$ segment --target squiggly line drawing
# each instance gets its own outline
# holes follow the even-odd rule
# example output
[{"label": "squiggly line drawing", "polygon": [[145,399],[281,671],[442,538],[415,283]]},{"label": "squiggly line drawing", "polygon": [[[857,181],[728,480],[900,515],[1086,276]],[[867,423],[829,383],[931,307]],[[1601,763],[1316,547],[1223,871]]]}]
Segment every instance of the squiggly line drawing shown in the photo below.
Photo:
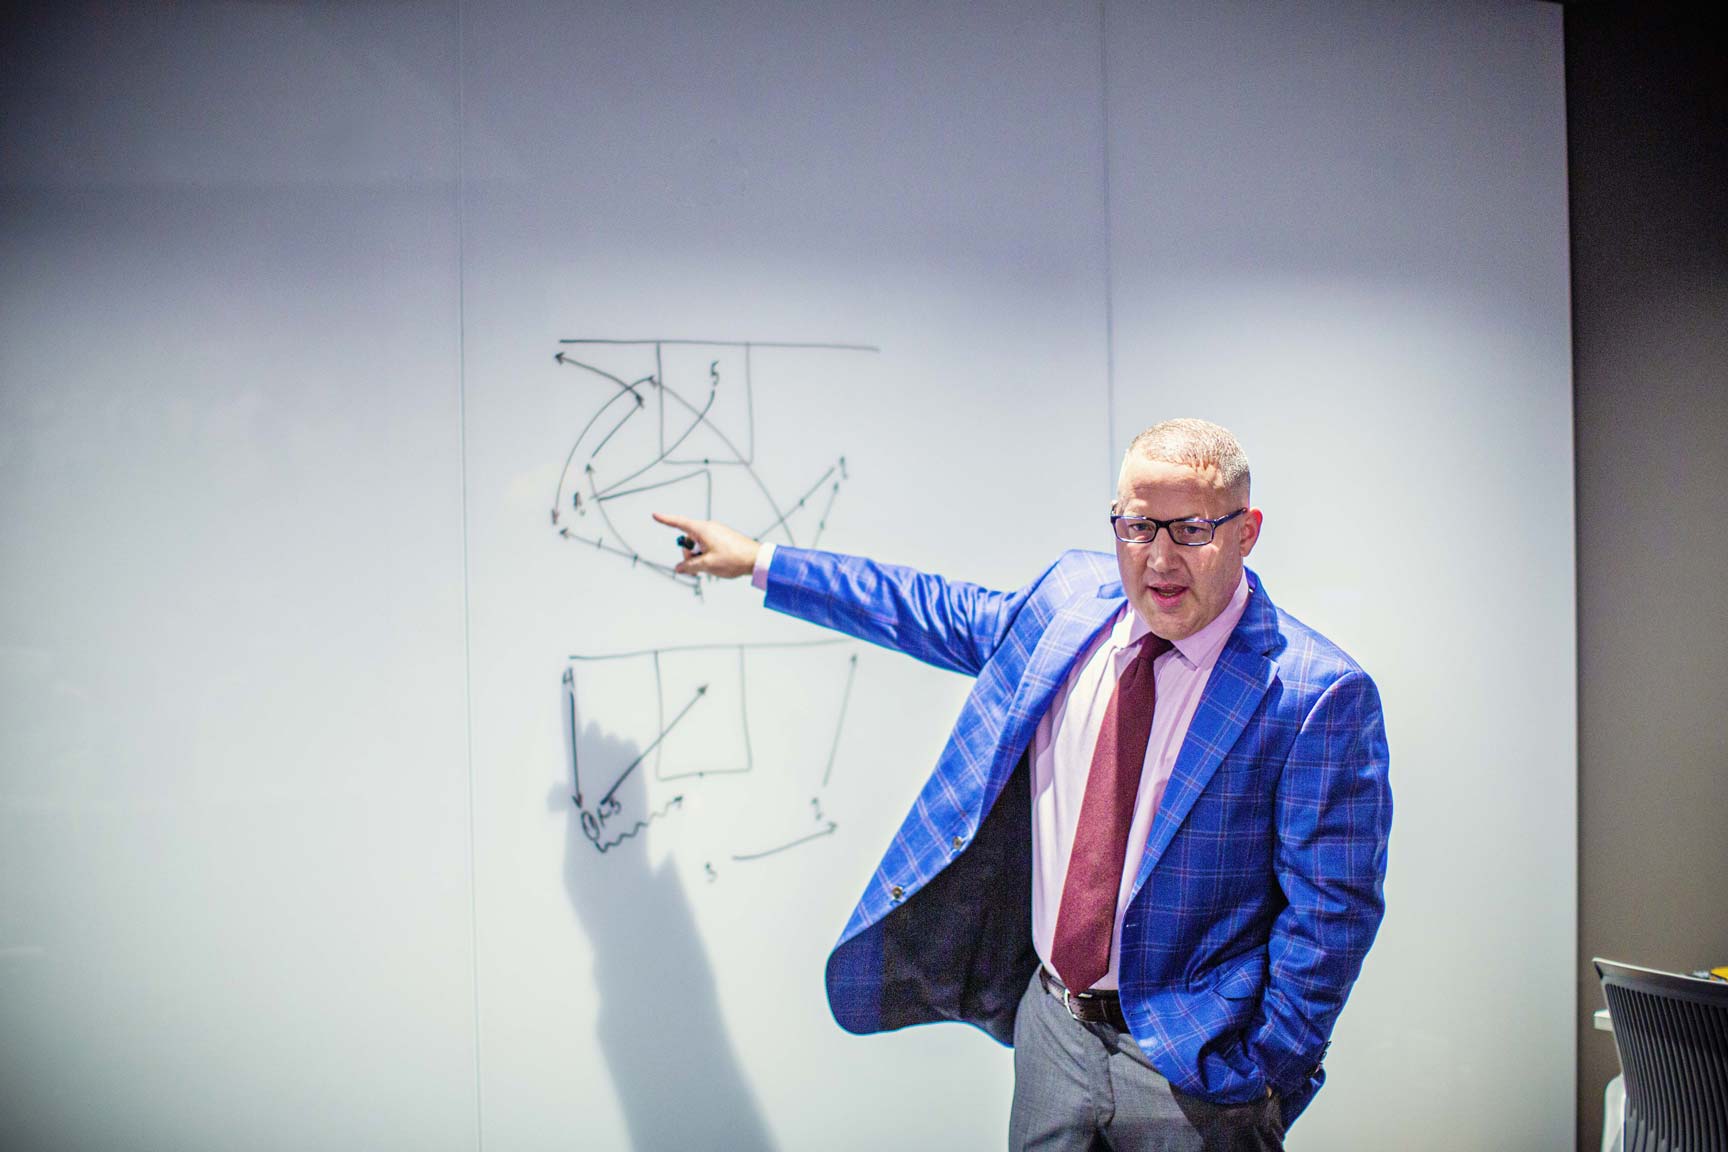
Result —
[{"label": "squiggly line drawing", "polygon": [[608,817],[584,811],[581,815],[581,823],[584,834],[599,853],[603,854],[633,838],[648,827],[650,823],[664,816],[671,811],[682,807],[684,797],[676,795],[659,809],[649,813],[645,819],[639,820],[629,829],[606,841],[600,840]]}]

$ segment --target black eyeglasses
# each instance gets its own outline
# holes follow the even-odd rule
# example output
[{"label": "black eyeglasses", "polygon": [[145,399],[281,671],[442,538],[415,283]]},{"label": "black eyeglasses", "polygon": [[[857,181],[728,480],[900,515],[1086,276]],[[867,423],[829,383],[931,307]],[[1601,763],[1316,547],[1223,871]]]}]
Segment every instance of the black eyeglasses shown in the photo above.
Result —
[{"label": "black eyeglasses", "polygon": [[1136,544],[1151,544],[1161,528],[1166,530],[1174,543],[1187,547],[1200,547],[1213,542],[1216,527],[1244,514],[1248,510],[1245,506],[1217,519],[1194,517],[1170,520],[1160,520],[1139,516],[1112,514],[1111,519],[1115,535],[1120,541]]}]

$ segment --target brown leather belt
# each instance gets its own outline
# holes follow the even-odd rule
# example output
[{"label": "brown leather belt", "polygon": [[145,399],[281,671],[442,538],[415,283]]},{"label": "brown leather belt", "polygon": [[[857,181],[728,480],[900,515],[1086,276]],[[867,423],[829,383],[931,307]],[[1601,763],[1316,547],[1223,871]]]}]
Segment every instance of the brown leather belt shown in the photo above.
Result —
[{"label": "brown leather belt", "polygon": [[1115,990],[1092,990],[1081,992],[1072,992],[1054,975],[1041,966],[1038,972],[1040,982],[1045,991],[1059,999],[1072,1017],[1079,1022],[1106,1024],[1123,1033],[1128,1030],[1118,994]]}]

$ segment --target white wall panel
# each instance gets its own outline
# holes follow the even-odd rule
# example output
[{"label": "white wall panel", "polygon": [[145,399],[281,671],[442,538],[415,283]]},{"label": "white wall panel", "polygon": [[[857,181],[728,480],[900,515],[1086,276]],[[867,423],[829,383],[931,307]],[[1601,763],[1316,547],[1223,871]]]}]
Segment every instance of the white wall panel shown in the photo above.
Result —
[{"label": "white wall panel", "polygon": [[1545,4],[1161,4],[1111,4],[1107,15],[1116,440],[1170,415],[1203,415],[1233,428],[1250,454],[1266,530],[1252,561],[1277,603],[1346,647],[1378,681],[1384,699],[1395,795],[1385,925],[1336,1032],[1328,1085],[1292,1133],[1291,1148],[1557,1148],[1571,1143],[1572,987],[1576,884],[1575,683],[1572,455],[1563,88],[1559,7]]},{"label": "white wall panel", "polygon": [[67,6],[18,12],[6,38],[6,136],[0,152],[0,991],[0,1142],[8,1149],[463,1148],[477,1136],[463,675],[461,489],[457,402],[456,31],[454,7],[187,4],[157,7]]}]

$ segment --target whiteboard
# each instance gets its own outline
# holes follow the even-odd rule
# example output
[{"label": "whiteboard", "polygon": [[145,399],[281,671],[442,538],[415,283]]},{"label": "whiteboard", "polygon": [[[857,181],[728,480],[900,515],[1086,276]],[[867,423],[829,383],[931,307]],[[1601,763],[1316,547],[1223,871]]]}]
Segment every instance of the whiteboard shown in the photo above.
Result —
[{"label": "whiteboard", "polygon": [[[768,538],[865,554],[1003,588],[1022,585],[1066,547],[1107,547],[1103,518],[1122,444],[1146,422],[1193,413],[1232,425],[1249,449],[1268,532],[1254,560],[1276,600],[1359,656],[1386,694],[1396,805],[1387,923],[1339,1029],[1329,1085],[1293,1134],[1291,1148],[1470,1146],[1490,1130],[1557,1145],[1571,1129],[1571,997],[1574,808],[1570,409],[1559,15],[1548,6],[1218,5],[557,5],[496,1],[440,7],[190,4],[155,13],[31,15],[6,50],[19,108],[0,156],[0,592],[0,1144],[15,1148],[1000,1148],[1006,1137],[1012,1054],[963,1025],[854,1038],[832,1023],[821,984],[827,950],[940,748],[969,683],[764,611],[749,585],[673,579],[674,541],[647,511],[710,512]],[[1495,559],[1496,596],[1454,578],[1475,509],[1540,507]],[[1551,655],[1512,686],[1432,658],[1436,637],[1471,656],[1514,641]],[[1310,546],[1299,524],[1355,515],[1387,530],[1349,554]],[[1507,973],[1492,995],[1452,999],[1443,963],[1459,954]],[[1492,834],[1461,853],[1460,825]]]},{"label": "whiteboard", "polygon": [[[468,85],[466,384],[482,1086],[488,1141],[510,1147],[704,1147],[723,1131],[733,1147],[892,1146],[909,1138],[967,1148],[1005,1141],[1010,1053],[970,1028],[934,1028],[861,1042],[832,1023],[821,982],[827,951],[940,747],[968,682],[856,644],[802,647],[831,637],[763,610],[748,582],[686,588],[662,570],[679,552],[649,509],[715,514],[769,539],[878,555],[996,584],[1020,584],[1085,532],[1106,467],[1103,204],[1096,17],[1023,9],[995,25],[966,10],[741,7],[726,13],[589,11],[580,34],[549,45],[539,14],[505,9],[473,21],[470,61],[511,60]],[[574,805],[565,674],[571,675],[584,806]],[[978,516],[1014,509],[1012,533],[979,533]],[[618,779],[620,811],[602,821],[599,793]]]}]

